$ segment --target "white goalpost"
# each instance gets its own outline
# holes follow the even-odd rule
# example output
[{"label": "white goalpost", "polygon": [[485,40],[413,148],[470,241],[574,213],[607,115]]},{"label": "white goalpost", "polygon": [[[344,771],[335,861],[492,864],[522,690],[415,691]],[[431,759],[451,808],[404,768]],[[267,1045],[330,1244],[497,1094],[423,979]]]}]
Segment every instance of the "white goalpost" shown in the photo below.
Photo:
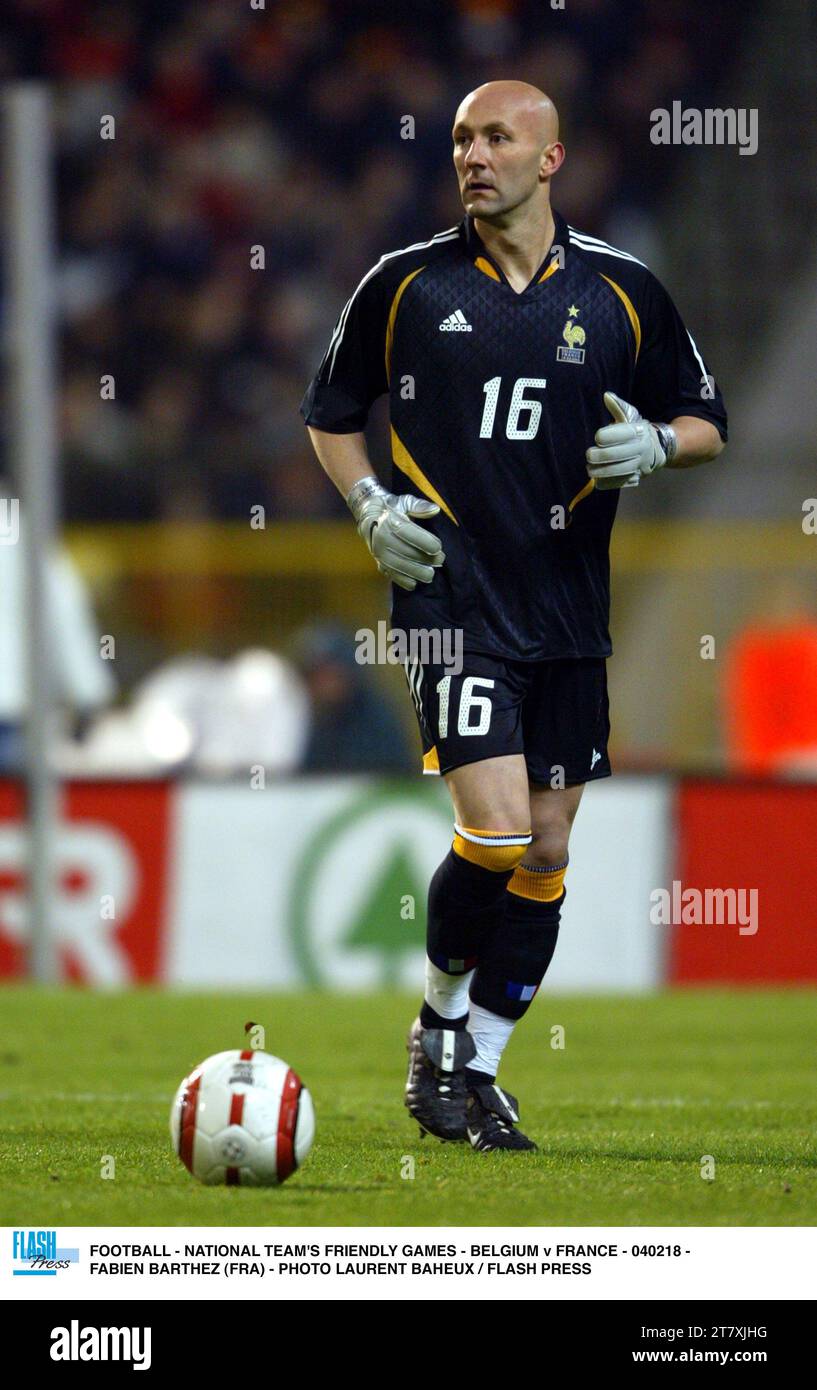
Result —
[{"label": "white goalpost", "polygon": [[54,708],[53,656],[46,597],[46,566],[55,535],[58,507],[55,360],[55,315],[50,108],[48,89],[41,83],[16,82],[7,84],[3,95],[5,263],[7,318],[5,351],[10,407],[10,453],[14,486],[21,508],[19,543],[24,546],[26,711],[25,768],[27,835],[29,975],[44,984],[57,979],[53,926],[58,785],[51,766]]}]

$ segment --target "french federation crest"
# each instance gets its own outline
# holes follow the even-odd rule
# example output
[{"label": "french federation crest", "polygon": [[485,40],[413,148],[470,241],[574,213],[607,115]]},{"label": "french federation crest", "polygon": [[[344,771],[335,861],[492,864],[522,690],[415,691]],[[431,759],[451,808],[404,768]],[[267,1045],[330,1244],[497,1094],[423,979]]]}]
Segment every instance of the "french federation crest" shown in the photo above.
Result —
[{"label": "french federation crest", "polygon": [[580,311],[576,306],[571,305],[568,311],[568,318],[563,330],[562,336],[567,346],[559,346],[557,350],[557,361],[583,364],[585,357],[585,350],[583,346],[586,337],[584,329],[574,321]]}]

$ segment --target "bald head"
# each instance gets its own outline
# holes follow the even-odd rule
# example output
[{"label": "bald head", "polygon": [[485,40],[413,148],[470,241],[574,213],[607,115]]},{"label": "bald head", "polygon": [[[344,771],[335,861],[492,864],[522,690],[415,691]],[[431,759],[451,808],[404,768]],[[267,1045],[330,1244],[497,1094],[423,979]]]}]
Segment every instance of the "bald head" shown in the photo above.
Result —
[{"label": "bald head", "polygon": [[537,202],[547,205],[549,198],[549,179],[563,161],[564,150],[559,141],[558,113],[551,99],[539,89],[522,81],[504,80],[485,83],[467,95],[458,108],[453,126],[454,160],[460,184],[460,192],[466,211],[487,221],[507,221],[517,207]]},{"label": "bald head", "polygon": [[455,121],[461,117],[479,119],[498,115],[522,128],[544,145],[558,140],[559,129],[558,114],[552,100],[541,90],[526,82],[513,80],[499,80],[483,84],[465,97],[459,107]]}]

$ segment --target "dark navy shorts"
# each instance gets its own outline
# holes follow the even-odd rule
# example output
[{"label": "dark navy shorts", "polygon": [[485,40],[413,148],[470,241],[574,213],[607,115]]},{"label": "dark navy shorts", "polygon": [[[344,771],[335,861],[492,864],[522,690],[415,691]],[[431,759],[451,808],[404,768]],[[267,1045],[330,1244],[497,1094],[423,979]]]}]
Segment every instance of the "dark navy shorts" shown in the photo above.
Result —
[{"label": "dark navy shorts", "polygon": [[445,667],[410,658],[404,666],[422,737],[424,774],[445,774],[467,764],[500,756],[523,753],[531,782],[554,785],[575,785],[611,775],[607,749],[610,727],[605,658],[556,659],[528,663],[466,652],[461,673],[454,675]]}]

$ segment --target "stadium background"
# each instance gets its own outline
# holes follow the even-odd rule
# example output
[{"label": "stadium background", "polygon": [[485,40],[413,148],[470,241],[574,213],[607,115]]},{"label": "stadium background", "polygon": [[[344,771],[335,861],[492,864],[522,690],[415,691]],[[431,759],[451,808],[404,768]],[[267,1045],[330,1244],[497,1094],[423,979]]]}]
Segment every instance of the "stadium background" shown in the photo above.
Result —
[{"label": "stadium background", "polygon": [[[400,669],[354,664],[354,632],[386,618],[387,591],[311,453],[297,408],[342,303],[379,254],[450,225],[460,217],[449,153],[450,114],[463,92],[497,75],[541,84],[557,101],[568,155],[553,201],[572,223],[644,258],[667,285],[725,391],[731,440],[723,460],[694,472],[661,476],[622,506],[613,548],[612,783],[593,789],[577,822],[565,936],[549,985],[577,989],[650,989],[666,980],[815,981],[817,969],[814,845],[817,828],[817,537],[806,513],[815,489],[815,178],[815,22],[806,3],[569,0],[563,10],[521,0],[416,3],[399,13],[386,3],[85,3],[80,0],[10,0],[0,24],[0,72],[46,80],[54,100],[60,394],[61,522],[70,571],[62,721],[53,756],[66,777],[55,919],[64,976],[107,986],[155,979],[190,985],[409,985],[420,977],[424,882],[446,846],[449,818],[441,788],[415,779],[416,737]],[[25,973],[25,856],[17,738],[25,710],[0,679],[0,747],[9,777],[0,788],[0,968],[8,977]],[[678,879],[686,886],[759,889],[760,931],[742,934],[733,926],[659,928],[649,922],[650,891]],[[686,107],[757,108],[760,148],[656,146],[649,141],[649,112],[678,100]],[[20,640],[26,613],[7,584],[0,621],[9,642]],[[374,460],[387,460],[382,411],[370,427]],[[116,918],[99,915],[103,893],[117,900]],[[415,139],[401,139],[403,116],[415,117]],[[100,121],[115,117],[115,138],[101,138]]]}]

